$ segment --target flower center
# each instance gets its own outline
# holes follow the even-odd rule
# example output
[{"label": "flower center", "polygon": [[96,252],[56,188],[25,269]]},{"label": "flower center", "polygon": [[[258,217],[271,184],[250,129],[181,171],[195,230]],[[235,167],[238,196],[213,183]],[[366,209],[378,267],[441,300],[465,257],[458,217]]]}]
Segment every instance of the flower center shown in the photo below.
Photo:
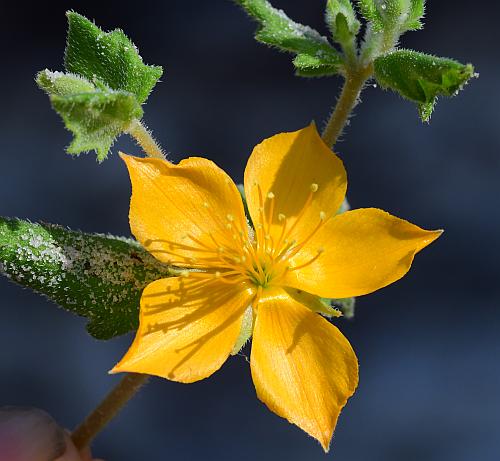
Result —
[{"label": "flower center", "polygon": [[[180,272],[182,276],[217,281],[228,284],[249,283],[260,290],[278,282],[288,272],[301,269],[313,263],[324,253],[323,248],[317,248],[314,255],[298,265],[293,264],[293,259],[310,241],[327,220],[326,212],[318,212],[317,221],[306,236],[303,231],[298,232],[299,225],[310,208],[314,195],[320,186],[311,183],[308,196],[299,212],[293,217],[288,217],[276,208],[277,197],[271,191],[264,198],[260,184],[253,184],[257,188],[259,205],[258,216],[254,218],[254,229],[251,228],[243,217],[239,219],[229,213],[225,217],[225,235],[218,238],[211,233],[198,237],[188,234],[184,238],[182,243],[168,242],[168,249],[163,251],[173,257],[167,262],[171,265],[184,267],[188,266],[194,270]],[[204,202],[203,207],[209,208],[208,204]],[[300,234],[300,240],[293,237]]]},{"label": "flower center", "polygon": [[277,210],[276,205],[277,198],[273,192],[269,192],[264,199],[259,183],[253,186],[257,188],[259,201],[258,219],[255,225],[255,235],[254,246],[256,255],[257,267],[261,269],[262,276],[251,279],[255,284],[264,288],[270,285],[272,281],[276,282],[289,271],[294,271],[305,267],[313,263],[324,252],[324,248],[318,248],[316,254],[307,261],[299,265],[293,265],[291,261],[312,238],[324,224],[326,220],[326,214],[322,210],[318,215],[318,221],[312,231],[305,236],[300,232],[302,239],[294,238],[299,224],[310,208],[314,195],[319,189],[318,184],[312,183],[309,193],[302,207],[295,217],[289,217]]}]

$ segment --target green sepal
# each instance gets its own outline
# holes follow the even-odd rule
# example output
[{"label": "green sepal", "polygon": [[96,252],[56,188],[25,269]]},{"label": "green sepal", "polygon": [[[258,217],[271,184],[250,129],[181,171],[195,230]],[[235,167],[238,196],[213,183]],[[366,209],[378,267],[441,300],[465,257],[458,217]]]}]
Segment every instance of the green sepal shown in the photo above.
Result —
[{"label": "green sepal", "polygon": [[437,102],[437,98],[434,99],[434,100],[428,103],[418,104],[417,103],[417,108],[419,116],[423,122],[429,122]]},{"label": "green sepal", "polygon": [[301,290],[293,288],[284,288],[288,295],[298,302],[306,306],[313,311],[322,315],[328,318],[338,317],[342,316],[342,312],[334,307],[328,300],[319,297]]},{"label": "green sepal", "polygon": [[139,104],[144,103],[164,71],[160,66],[151,66],[144,64],[136,46],[129,40],[122,30],[118,29],[105,33],[95,24],[76,12],[70,11],[67,14],[69,26],[64,64],[68,72],[80,75],[92,82],[99,80],[111,89],[125,91],[135,95]]},{"label": "green sepal", "polygon": [[389,88],[398,93],[405,98],[417,103],[420,115],[423,121],[429,120],[438,96],[453,96],[475,75],[473,66],[469,64],[464,65],[452,59],[436,57],[410,50],[400,50],[377,58],[374,65],[376,81],[384,88]]},{"label": "green sepal", "polygon": [[351,207],[346,197],[345,197],[339,209],[336,214],[341,214],[351,209]]},{"label": "green sepal", "polygon": [[360,27],[360,23],[357,18],[352,4],[350,0],[327,0],[326,13],[326,22],[332,34],[334,40],[344,46],[347,46],[352,41],[359,31]]},{"label": "green sepal", "polygon": [[37,224],[17,219],[0,218],[0,271],[15,282],[44,295],[63,308],[76,314],[88,318],[87,330],[96,339],[108,339],[138,328],[139,301],[143,288],[152,281],[170,276],[172,271],[154,258],[134,240],[104,235],[80,233],[58,226],[43,223]]},{"label": "green sepal", "polygon": [[254,317],[253,310],[252,306],[248,306],[243,315],[241,325],[240,332],[231,352],[231,355],[237,355],[249,340],[252,336],[254,323]]},{"label": "green sepal", "polygon": [[[298,75],[307,76],[331,75],[331,70],[333,66],[338,74],[343,61],[342,57],[338,51],[332,47],[326,38],[310,27],[293,21],[281,10],[276,9],[266,0],[235,0],[249,15],[259,23],[259,27],[255,35],[256,40],[260,42],[286,52],[294,53],[298,57],[294,62]],[[323,73],[317,69],[324,69],[328,68],[328,73]]]},{"label": "green sepal", "polygon": [[237,187],[241,197],[244,207],[245,216],[246,216],[249,221],[250,219],[250,214],[248,209],[248,205],[245,192],[244,185],[242,184],[237,184]]},{"label": "green sepal", "polygon": [[331,299],[325,299],[324,301],[334,308],[338,308],[344,317],[348,319],[352,319],[355,314],[355,310],[356,298],[352,297],[353,298]]}]

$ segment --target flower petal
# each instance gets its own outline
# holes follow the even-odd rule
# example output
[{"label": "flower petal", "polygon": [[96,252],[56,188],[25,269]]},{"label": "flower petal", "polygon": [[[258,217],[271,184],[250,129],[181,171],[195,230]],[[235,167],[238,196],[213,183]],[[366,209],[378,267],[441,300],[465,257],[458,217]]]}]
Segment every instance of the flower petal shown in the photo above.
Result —
[{"label": "flower petal", "polygon": [[354,392],[358,382],[358,368],[357,359],[348,341],[337,328],[320,316],[296,301],[280,289],[273,289],[259,301],[251,353],[251,370],[258,397],[274,412],[302,429],[320,442],[325,451],[328,451],[330,442],[340,411]]},{"label": "flower petal", "polygon": [[215,251],[220,247],[235,248],[234,229],[248,231],[241,197],[236,186],[226,173],[209,160],[201,158],[189,158],[176,165],[161,159],[143,159],[121,154],[128,168],[132,184],[132,194],[129,219],[132,232],[142,245],[161,261],[179,266],[202,267],[210,266],[205,260],[214,256],[213,252],[207,251],[207,247]]},{"label": "flower petal", "polygon": [[204,280],[188,277],[173,277],[154,281],[146,287],[141,298],[140,323],[134,342],[126,354],[111,372],[133,372],[154,375],[178,382],[193,382],[206,378],[220,368],[229,355],[240,333],[243,313],[251,302],[252,292],[246,285],[227,285],[215,279]]},{"label": "flower petal", "polygon": [[[334,215],[339,209],[345,196],[347,184],[346,173],[341,160],[335,155],[321,139],[313,123],[309,126],[296,132],[278,134],[265,140],[254,148],[245,170],[245,192],[249,211],[255,226],[261,223],[261,204],[264,203],[264,215],[267,222],[272,213],[272,226],[268,233],[274,237],[275,242],[281,233],[285,217],[289,230],[299,216],[300,218],[294,228],[293,238],[300,240],[310,233],[318,223],[321,211],[327,216]],[[273,197],[274,205],[269,198],[269,193]],[[312,197],[308,198],[314,190]]]},{"label": "flower petal", "polygon": [[[345,298],[369,294],[402,278],[409,270],[415,254],[438,238],[443,231],[429,231],[377,209],[359,209],[343,213],[326,222],[324,226],[292,260],[292,266],[306,265],[300,269],[287,271],[283,285],[294,287],[326,298]],[[318,251],[322,251],[318,258]]]}]

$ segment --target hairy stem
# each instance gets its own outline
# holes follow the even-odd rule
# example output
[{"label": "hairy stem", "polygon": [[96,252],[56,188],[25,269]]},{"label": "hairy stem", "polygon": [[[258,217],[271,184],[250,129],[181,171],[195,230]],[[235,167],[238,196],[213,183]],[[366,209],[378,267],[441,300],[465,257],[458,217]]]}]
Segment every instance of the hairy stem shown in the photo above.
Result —
[{"label": "hairy stem", "polygon": [[83,422],[72,432],[71,437],[74,444],[80,450],[88,446],[95,437],[117,414],[123,407],[135,394],[148,379],[149,375],[131,373],[127,373],[122,379]]},{"label": "hairy stem", "polygon": [[326,144],[333,149],[337,141],[349,119],[352,111],[359,101],[359,96],[363,88],[365,83],[371,76],[373,72],[373,66],[371,64],[363,68],[349,71],[346,76],[344,85],[338,101],[322,134],[322,137]]},{"label": "hairy stem", "polygon": [[144,151],[149,157],[156,158],[165,159],[165,156],[161,148],[145,125],[139,120],[133,120],[127,130],[127,133],[132,136]]}]

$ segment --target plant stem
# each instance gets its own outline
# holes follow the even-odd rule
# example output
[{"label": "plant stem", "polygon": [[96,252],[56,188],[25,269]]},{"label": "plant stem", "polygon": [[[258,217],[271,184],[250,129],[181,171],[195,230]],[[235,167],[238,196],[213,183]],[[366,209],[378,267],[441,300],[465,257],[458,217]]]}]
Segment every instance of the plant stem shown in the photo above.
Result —
[{"label": "plant stem", "polygon": [[139,120],[133,120],[126,132],[131,135],[141,147],[144,151],[149,157],[156,158],[165,159],[165,156],[161,148],[145,125]]},{"label": "plant stem", "polygon": [[363,88],[366,81],[371,77],[373,70],[372,63],[367,66],[360,69],[351,70],[347,73],[344,85],[340,96],[336,106],[322,134],[322,137],[326,144],[333,149],[339,137],[348,121],[352,111],[359,101],[359,96]]},{"label": "plant stem", "polygon": [[88,446],[94,438],[117,414],[122,408],[135,394],[148,379],[149,375],[131,373],[127,373],[122,379],[83,422],[72,432],[71,439],[79,451]]}]

